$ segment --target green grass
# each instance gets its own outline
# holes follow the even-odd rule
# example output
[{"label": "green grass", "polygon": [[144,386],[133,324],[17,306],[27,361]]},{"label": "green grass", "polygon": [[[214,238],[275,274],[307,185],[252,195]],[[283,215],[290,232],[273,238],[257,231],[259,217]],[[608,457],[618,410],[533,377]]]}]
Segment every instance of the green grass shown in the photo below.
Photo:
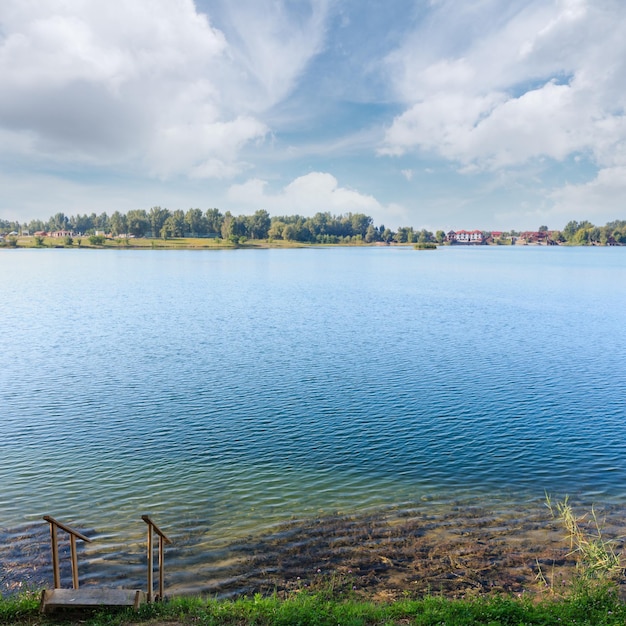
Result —
[{"label": "green grass", "polygon": [[[589,514],[577,515],[571,505],[567,496],[561,501],[552,502],[550,495],[546,493],[546,504],[554,518],[559,520],[565,531],[570,550],[570,554],[576,558],[576,576],[574,583],[579,587],[588,589],[596,585],[603,587],[612,582],[621,582],[624,578],[624,568],[622,554],[616,548],[618,541],[614,539],[607,539],[604,534],[604,522],[600,520],[593,506]],[[544,583],[548,581],[543,578]]]},{"label": "green grass", "polygon": [[455,600],[438,597],[428,597],[417,600],[409,599],[388,603],[377,603],[352,597],[329,597],[328,593],[295,593],[285,598],[256,596],[237,600],[219,600],[196,597],[178,597],[160,604],[145,605],[138,611],[108,612],[104,611],[76,616],[43,616],[38,611],[38,594],[30,593],[11,599],[0,599],[0,624],[10,624],[34,626],[52,624],[83,624],[87,626],[126,626],[138,624],[195,624],[240,626],[245,625],[340,625],[351,626],[397,625],[431,626],[440,625],[533,625],[542,626],[572,624],[595,626],[626,624],[626,604],[618,599],[616,592],[611,587],[603,587],[584,592],[579,592],[566,599],[533,601],[529,598],[497,597]]}]

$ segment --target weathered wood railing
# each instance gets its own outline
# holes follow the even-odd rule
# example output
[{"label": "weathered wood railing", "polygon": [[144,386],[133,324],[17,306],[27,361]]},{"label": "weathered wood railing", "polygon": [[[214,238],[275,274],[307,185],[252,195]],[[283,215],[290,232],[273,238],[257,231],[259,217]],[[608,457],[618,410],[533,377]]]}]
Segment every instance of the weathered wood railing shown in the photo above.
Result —
[{"label": "weathered wood railing", "polygon": [[142,515],[142,519],[148,526],[148,553],[147,602],[153,602],[153,554],[154,550],[153,543],[153,530],[159,536],[158,550],[159,582],[159,591],[156,600],[162,602],[164,595],[164,544],[172,542],[147,515]]},{"label": "weathered wood railing", "polygon": [[[54,579],[54,589],[42,591],[40,607],[42,612],[50,612],[61,608],[86,609],[102,606],[117,607],[133,607],[137,609],[142,602],[151,602],[164,600],[164,543],[173,543],[147,515],[143,515],[142,519],[148,526],[148,589],[146,593],[136,589],[98,589],[91,587],[79,589],[78,569],[76,547],[76,539],[80,539],[86,542],[92,542],[88,537],[51,517],[46,515],[43,519],[49,523],[51,531],[52,559]],[[73,584],[73,589],[61,589],[58,541],[57,532],[58,528],[69,534]],[[153,594],[153,554],[154,550],[153,533],[157,534],[159,538],[158,552],[159,582],[158,596]]]},{"label": "weathered wood railing", "polygon": [[79,589],[78,566],[76,548],[76,538],[86,542],[91,542],[91,539],[79,532],[47,515],[43,519],[50,523],[52,554],[52,559],[54,582],[54,588],[57,589],[61,588],[59,558],[57,529],[60,529],[68,533],[70,537],[70,549],[72,573],[73,589]]}]

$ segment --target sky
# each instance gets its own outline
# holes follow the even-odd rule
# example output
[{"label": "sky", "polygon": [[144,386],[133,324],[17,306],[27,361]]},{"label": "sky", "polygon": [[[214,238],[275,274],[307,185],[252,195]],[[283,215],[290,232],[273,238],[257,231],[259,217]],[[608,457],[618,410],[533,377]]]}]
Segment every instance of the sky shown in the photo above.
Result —
[{"label": "sky", "polygon": [[215,207],[239,215],[265,208],[272,216],[329,212],[336,215],[360,212],[389,227],[492,230],[561,228],[570,220],[588,220],[598,225],[626,216],[626,4],[623,0],[147,0],[0,0],[0,218],[24,222],[62,212],[68,215],[166,207],[171,210]]}]

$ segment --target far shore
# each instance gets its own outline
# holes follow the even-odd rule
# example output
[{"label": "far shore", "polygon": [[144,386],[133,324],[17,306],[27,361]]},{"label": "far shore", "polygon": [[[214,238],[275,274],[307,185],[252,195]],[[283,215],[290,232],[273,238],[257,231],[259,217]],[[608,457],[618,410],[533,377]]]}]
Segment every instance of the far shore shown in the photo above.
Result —
[{"label": "far shore", "polygon": [[[362,241],[347,243],[313,243],[274,239],[256,240],[252,239],[238,242],[220,238],[196,238],[188,237],[163,239],[159,238],[140,238],[106,237],[101,244],[90,243],[89,236],[75,236],[70,244],[61,238],[45,237],[39,244],[34,236],[20,236],[15,239],[15,243],[10,245],[6,241],[3,248],[38,249],[65,249],[164,250],[209,250],[264,249],[362,247],[390,247],[422,249],[435,249],[440,247],[470,248],[487,246],[494,247],[508,247],[512,244],[502,246],[496,243],[467,244],[461,243],[431,243],[427,246],[417,243],[376,242],[368,243]],[[546,247],[546,243],[532,242],[518,242],[514,246]],[[568,246],[572,244],[558,244]]]}]

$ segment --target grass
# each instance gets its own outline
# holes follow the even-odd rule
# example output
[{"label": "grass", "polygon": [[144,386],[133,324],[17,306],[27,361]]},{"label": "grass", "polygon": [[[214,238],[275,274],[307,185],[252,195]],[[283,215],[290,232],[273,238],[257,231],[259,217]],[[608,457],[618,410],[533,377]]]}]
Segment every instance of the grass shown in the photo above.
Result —
[{"label": "grass", "polygon": [[611,583],[623,581],[624,575],[623,555],[616,549],[618,542],[614,539],[606,539],[603,532],[604,522],[599,519],[594,507],[586,514],[577,516],[572,507],[567,496],[561,501],[552,502],[551,497],[546,493],[546,503],[553,517],[560,521],[566,532],[566,537],[570,547],[570,556],[574,556],[576,560],[576,575],[575,584],[586,588],[593,585],[604,586]]},{"label": "grass", "polygon": [[130,611],[115,612],[103,611],[77,616],[44,616],[38,612],[38,594],[28,593],[16,598],[0,600],[0,624],[40,626],[51,624],[83,624],[87,626],[127,626],[138,624],[195,624],[240,626],[247,625],[340,625],[351,626],[400,625],[432,626],[439,625],[540,625],[545,626],[571,624],[600,626],[626,624],[626,604],[620,601],[613,590],[602,586],[587,593],[578,593],[566,599],[534,602],[527,598],[499,597],[452,600],[440,597],[402,600],[390,603],[376,603],[343,596],[329,597],[328,593],[295,593],[285,598],[257,596],[235,600],[221,600],[197,597],[178,597],[160,604],[144,605],[138,612]]},{"label": "grass", "polygon": [[[33,235],[16,238],[14,247],[23,248],[69,248],[100,249],[190,249],[205,250],[218,249],[283,248],[326,247],[328,246],[337,247],[343,246],[354,247],[374,244],[357,243],[325,244],[315,244],[303,242],[276,240],[247,240],[243,243],[235,244],[227,239],[215,238],[190,238],[192,237],[163,239],[161,238],[105,239],[102,245],[93,245],[89,240],[89,236],[73,237],[73,245],[66,245],[62,238],[44,237],[40,245]],[[3,247],[9,247],[8,243]]]}]

